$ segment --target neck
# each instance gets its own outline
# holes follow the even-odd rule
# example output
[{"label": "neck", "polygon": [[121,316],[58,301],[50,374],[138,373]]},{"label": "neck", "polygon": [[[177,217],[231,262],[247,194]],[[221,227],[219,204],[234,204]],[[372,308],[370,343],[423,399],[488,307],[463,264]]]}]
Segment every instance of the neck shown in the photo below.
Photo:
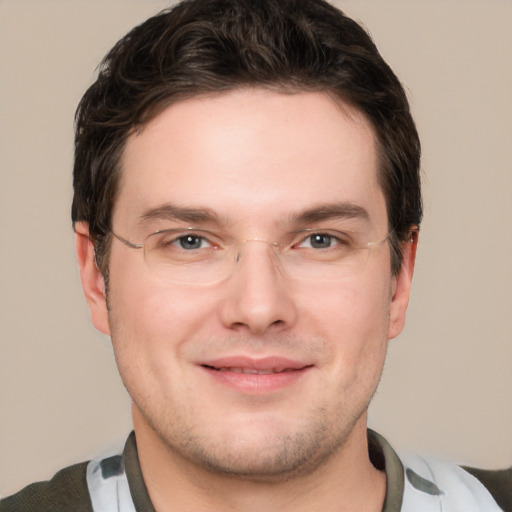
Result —
[{"label": "neck", "polygon": [[384,473],[374,468],[369,459],[365,415],[357,422],[343,444],[331,457],[313,471],[303,475],[292,476],[286,479],[267,481],[258,481],[215,473],[184,458],[169,447],[149,426],[139,412],[134,411],[134,423],[141,469],[148,492],[156,512],[260,512],[264,510],[279,510],[283,512],[310,512],[316,510],[327,512],[345,512],[357,510],[363,512],[381,512],[386,490],[386,478]]}]

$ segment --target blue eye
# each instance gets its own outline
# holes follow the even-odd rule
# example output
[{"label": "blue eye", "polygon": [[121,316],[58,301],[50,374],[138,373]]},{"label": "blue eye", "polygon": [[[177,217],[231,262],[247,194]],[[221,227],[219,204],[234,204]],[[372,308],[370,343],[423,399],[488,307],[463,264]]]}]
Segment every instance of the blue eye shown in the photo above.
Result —
[{"label": "blue eye", "polygon": [[333,242],[333,237],[330,235],[322,233],[317,233],[308,237],[311,247],[318,249],[322,249],[331,247]]},{"label": "blue eye", "polygon": [[173,242],[177,242],[181,248],[187,250],[191,250],[203,248],[207,241],[204,237],[192,234],[188,234],[178,238]]},{"label": "blue eye", "polygon": [[327,233],[317,232],[309,235],[299,243],[299,248],[314,249],[328,249],[342,245],[342,241],[336,236]]}]

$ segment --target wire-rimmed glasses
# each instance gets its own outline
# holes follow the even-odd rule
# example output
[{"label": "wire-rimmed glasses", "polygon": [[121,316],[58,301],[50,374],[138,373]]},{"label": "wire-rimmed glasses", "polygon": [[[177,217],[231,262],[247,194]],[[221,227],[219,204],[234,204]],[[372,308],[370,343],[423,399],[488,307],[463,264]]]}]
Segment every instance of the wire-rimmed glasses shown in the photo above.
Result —
[{"label": "wire-rimmed glasses", "polygon": [[239,240],[210,231],[191,227],[158,230],[148,235],[142,244],[133,243],[113,232],[113,236],[129,248],[142,249],[147,267],[161,279],[185,283],[208,284],[224,280],[234,272],[244,254],[244,246],[249,243],[258,243],[267,245],[278,269],[289,277],[295,279],[309,279],[324,281],[345,279],[364,270],[371,251],[381,246],[390,238],[392,231],[378,241],[366,240],[368,236],[332,229],[307,228],[286,233],[277,241],[267,241],[259,238]]}]

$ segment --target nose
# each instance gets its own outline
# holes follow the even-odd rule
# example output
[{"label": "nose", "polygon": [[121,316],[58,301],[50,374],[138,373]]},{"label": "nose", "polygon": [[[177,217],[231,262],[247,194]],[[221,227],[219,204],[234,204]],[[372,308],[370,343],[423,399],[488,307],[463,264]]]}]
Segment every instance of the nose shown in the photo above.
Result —
[{"label": "nose", "polygon": [[225,285],[225,294],[220,310],[221,320],[225,327],[239,331],[259,335],[272,331],[277,332],[287,329],[295,322],[297,315],[296,308],[291,287],[280,268],[277,256],[270,244],[256,240],[251,240],[244,243],[238,255],[237,265],[233,273]]}]

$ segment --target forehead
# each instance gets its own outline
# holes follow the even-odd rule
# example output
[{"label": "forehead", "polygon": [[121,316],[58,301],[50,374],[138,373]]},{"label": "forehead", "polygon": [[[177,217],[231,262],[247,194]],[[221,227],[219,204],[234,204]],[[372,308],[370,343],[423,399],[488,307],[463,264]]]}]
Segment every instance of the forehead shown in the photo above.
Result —
[{"label": "forehead", "polygon": [[374,132],[370,124],[360,112],[322,93],[303,93],[287,94],[261,89],[243,89],[226,93],[183,100],[170,106],[145,126],[143,130],[129,136],[122,159],[120,188],[114,211],[114,222],[135,222],[147,211],[169,203],[184,207],[207,208],[227,219],[252,220],[261,217],[271,220],[319,204],[344,202],[364,207],[374,217],[386,216],[384,200],[377,180],[378,162]]}]

